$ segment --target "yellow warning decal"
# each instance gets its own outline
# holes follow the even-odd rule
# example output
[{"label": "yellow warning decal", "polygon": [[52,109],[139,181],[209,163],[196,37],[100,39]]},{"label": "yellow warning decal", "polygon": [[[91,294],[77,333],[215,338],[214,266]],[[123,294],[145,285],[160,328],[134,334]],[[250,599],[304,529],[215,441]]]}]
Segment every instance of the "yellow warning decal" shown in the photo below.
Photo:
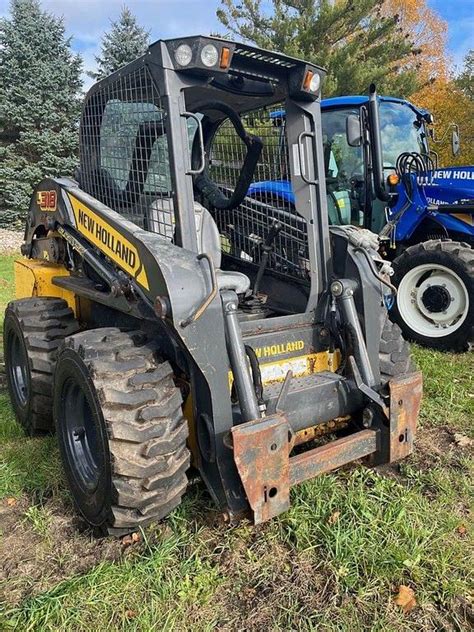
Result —
[{"label": "yellow warning decal", "polygon": [[299,351],[303,350],[305,345],[304,340],[298,340],[294,341],[260,347],[255,347],[255,353],[258,359],[276,356],[281,355],[292,352]]},{"label": "yellow warning decal", "polygon": [[[260,370],[263,384],[267,385],[278,382],[283,382],[289,370],[293,372],[293,377],[303,377],[323,371],[328,371],[335,372],[339,366],[341,358],[340,352],[337,348],[333,354],[328,351],[323,351],[315,353],[293,357],[273,362],[265,363],[260,362]],[[231,370],[228,374],[229,388],[231,388],[233,383],[233,375]]]},{"label": "yellow warning decal", "polygon": [[144,289],[149,290],[149,285],[147,275],[140,258],[137,248],[132,244],[120,233],[78,199],[68,193],[68,197],[72,206],[76,222],[76,226],[80,233],[96,246],[115,263],[134,278]]}]

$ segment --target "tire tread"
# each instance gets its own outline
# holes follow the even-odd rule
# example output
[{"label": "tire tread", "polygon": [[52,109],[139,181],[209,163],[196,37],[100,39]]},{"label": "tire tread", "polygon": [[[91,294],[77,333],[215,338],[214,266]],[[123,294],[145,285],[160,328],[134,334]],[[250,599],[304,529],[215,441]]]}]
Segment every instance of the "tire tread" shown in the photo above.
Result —
[{"label": "tire tread", "polygon": [[77,352],[83,359],[90,373],[101,408],[109,439],[112,477],[112,503],[109,517],[102,527],[111,535],[123,535],[164,517],[179,504],[187,484],[186,472],[190,463],[190,454],[186,444],[188,426],[182,412],[182,394],[173,382],[173,370],[169,362],[160,360],[156,343],[145,340],[141,332],[123,332],[115,327],[77,333],[64,341],[64,346]]}]

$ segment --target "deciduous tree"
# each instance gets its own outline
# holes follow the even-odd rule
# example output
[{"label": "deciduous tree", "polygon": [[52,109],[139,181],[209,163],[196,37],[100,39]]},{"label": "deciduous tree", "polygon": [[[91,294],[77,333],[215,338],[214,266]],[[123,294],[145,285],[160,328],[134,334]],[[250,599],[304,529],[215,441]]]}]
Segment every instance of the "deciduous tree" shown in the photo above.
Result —
[{"label": "deciduous tree", "polygon": [[[440,143],[431,143],[432,148],[439,154],[440,165],[474,165],[474,101],[472,95],[473,78],[472,71],[472,53],[466,57],[464,68],[458,76],[444,77],[439,77],[413,96],[413,100],[433,113],[435,121],[435,138],[441,139]],[[450,127],[453,123],[459,126],[461,149],[457,156],[453,157],[451,150],[450,133]]]}]

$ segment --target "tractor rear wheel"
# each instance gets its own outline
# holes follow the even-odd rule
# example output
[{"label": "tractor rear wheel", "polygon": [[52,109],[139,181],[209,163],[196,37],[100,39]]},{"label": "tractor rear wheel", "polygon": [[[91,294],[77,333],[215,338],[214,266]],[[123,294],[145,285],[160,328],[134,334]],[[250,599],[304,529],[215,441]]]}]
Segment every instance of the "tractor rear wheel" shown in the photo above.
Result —
[{"label": "tractor rear wheel", "polygon": [[450,241],[430,240],[410,247],[392,263],[395,271],[393,282],[398,288],[397,300],[391,312],[391,317],[401,328],[407,338],[423,345],[443,350],[465,351],[473,340],[474,326],[474,251],[468,244]]},{"label": "tractor rear wheel", "polygon": [[78,332],[79,326],[72,311],[63,299],[55,298],[37,298],[33,297],[11,301],[6,308],[4,326],[4,355],[7,383],[13,409],[18,420],[28,435],[40,434],[54,430],[52,410],[52,393],[53,375],[58,347],[65,337]]},{"label": "tractor rear wheel", "polygon": [[62,461],[75,504],[80,512],[90,524],[110,534],[122,535],[164,517],[179,504],[187,485],[186,471],[190,460],[186,442],[188,430],[182,411],[182,395],[173,380],[173,370],[169,363],[158,358],[156,344],[147,341],[141,332],[125,333],[113,327],[82,332],[68,338],[58,356],[54,384],[54,415]]}]

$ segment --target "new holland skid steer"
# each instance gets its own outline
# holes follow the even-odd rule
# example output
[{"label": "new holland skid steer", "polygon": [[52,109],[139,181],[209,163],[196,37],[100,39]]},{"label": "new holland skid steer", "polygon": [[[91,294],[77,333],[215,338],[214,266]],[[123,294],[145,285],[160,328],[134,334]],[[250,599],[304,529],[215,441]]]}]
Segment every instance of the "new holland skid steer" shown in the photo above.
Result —
[{"label": "new holland skid steer", "polygon": [[[76,179],[47,178],[38,185],[31,200],[22,254],[16,263],[17,298],[7,306],[4,331],[5,357],[9,391],[18,420],[30,435],[56,429],[64,470],[77,508],[90,524],[119,535],[168,515],[185,492],[190,461],[199,472],[215,502],[231,520],[248,515],[258,524],[288,509],[290,486],[363,457],[373,464],[392,462],[411,453],[421,397],[421,374],[412,370],[408,348],[397,326],[388,321],[385,300],[392,291],[389,266],[378,258],[376,235],[349,227],[328,228],[319,89],[325,71],[304,61],[225,40],[199,36],[155,42],[144,56],[92,87],[85,100],[81,124],[81,157]],[[288,220],[283,229],[266,204],[246,197],[258,161],[269,164],[273,147],[266,142],[267,107],[284,102],[287,115],[286,131],[296,214],[278,209]],[[242,147],[242,161],[225,138],[221,130],[231,131]],[[251,129],[243,125],[242,116],[253,121]],[[293,261],[291,271],[281,262]]]}]

